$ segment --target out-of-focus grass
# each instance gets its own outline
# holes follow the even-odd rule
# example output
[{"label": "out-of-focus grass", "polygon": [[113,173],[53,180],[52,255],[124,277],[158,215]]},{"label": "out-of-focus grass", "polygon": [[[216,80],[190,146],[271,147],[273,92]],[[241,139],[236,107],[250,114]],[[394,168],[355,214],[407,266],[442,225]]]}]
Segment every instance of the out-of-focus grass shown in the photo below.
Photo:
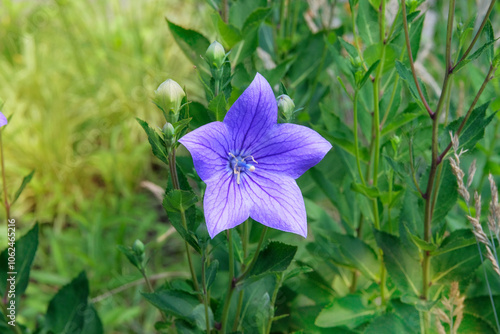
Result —
[{"label": "out-of-focus grass", "polygon": [[[153,198],[138,187],[143,178],[159,182],[162,171],[153,171],[155,162],[144,134],[134,117],[140,117],[160,126],[162,117],[150,99],[158,84],[169,77],[186,86],[190,97],[197,96],[198,79],[197,74],[174,42],[165,22],[165,16],[181,25],[197,28],[208,25],[203,2],[177,0],[115,1],[6,1],[1,3],[0,18],[0,97],[6,102],[3,111],[7,116],[14,115],[4,133],[8,186],[13,193],[29,170],[36,169],[35,177],[13,209],[20,235],[36,220],[43,223],[40,246],[32,273],[33,281],[28,290],[28,298],[23,303],[19,320],[33,324],[35,314],[44,312],[47,302],[59,287],[84,268],[90,277],[92,297],[138,278],[115,249],[118,243],[131,244],[135,238],[151,240],[167,228],[159,222],[158,212],[151,210]],[[150,307],[140,303],[138,291],[144,289],[140,286],[96,305],[106,325],[106,333],[116,330],[121,333],[140,328],[135,321],[158,315]],[[173,263],[174,258],[151,263],[158,271]],[[152,249],[166,253],[164,246],[155,244]],[[0,240],[5,245],[5,237],[2,232]],[[144,307],[129,308],[132,304]],[[155,321],[144,321],[152,326]]]}]

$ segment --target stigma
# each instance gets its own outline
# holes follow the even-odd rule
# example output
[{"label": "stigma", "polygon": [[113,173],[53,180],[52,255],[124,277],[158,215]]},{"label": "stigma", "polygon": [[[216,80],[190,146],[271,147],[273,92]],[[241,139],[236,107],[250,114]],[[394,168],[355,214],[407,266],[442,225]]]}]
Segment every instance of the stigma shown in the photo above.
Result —
[{"label": "stigma", "polygon": [[257,168],[252,164],[247,163],[247,160],[250,160],[256,164],[257,164],[257,161],[250,155],[244,157],[240,156],[235,156],[233,153],[229,152],[229,165],[233,172],[237,177],[237,184],[239,185],[241,182],[241,173],[250,172],[254,172]]}]

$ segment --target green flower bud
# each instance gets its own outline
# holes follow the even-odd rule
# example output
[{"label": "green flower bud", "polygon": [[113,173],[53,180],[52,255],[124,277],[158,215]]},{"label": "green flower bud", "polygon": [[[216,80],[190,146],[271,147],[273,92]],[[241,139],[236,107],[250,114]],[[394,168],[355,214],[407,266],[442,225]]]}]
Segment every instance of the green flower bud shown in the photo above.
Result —
[{"label": "green flower bud", "polygon": [[207,61],[211,67],[213,66],[217,68],[221,68],[224,63],[226,56],[226,54],[224,48],[219,42],[215,41],[207,48],[205,55],[205,57]]},{"label": "green flower bud", "polygon": [[362,66],[362,62],[359,56],[358,56],[354,58],[352,58],[351,56],[350,61],[354,68],[356,68],[356,69]]},{"label": "green flower bud", "polygon": [[168,79],[161,84],[155,92],[154,103],[168,115],[172,112],[172,117],[169,121],[173,123],[177,122],[178,116],[182,101],[186,94],[178,83],[170,79]]},{"label": "green flower bud", "polygon": [[280,95],[277,99],[278,107],[278,111],[284,116],[287,121],[291,121],[292,120],[295,109],[295,105],[292,99],[287,95],[283,94],[284,95]]},{"label": "green flower bud", "polygon": [[175,140],[175,130],[172,124],[168,122],[163,126],[162,131],[164,135],[165,143],[168,149],[174,144]]},{"label": "green flower bud", "polygon": [[132,248],[137,255],[140,255],[144,253],[145,247],[143,243],[138,239],[136,239],[132,247]]}]

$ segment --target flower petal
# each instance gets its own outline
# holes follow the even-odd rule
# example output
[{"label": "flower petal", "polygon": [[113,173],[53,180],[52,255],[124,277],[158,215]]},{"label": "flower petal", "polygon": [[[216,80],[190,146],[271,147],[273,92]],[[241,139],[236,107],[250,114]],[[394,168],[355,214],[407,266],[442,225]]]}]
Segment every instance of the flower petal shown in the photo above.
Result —
[{"label": "flower petal", "polygon": [[244,222],[249,216],[249,210],[251,203],[244,195],[245,193],[243,186],[237,184],[234,175],[230,172],[225,173],[221,173],[208,181],[206,191],[204,197],[204,213],[208,231],[211,238],[213,238],[219,233],[224,230],[232,228]]},{"label": "flower petal", "polygon": [[196,171],[200,177],[205,182],[215,175],[225,170],[229,171],[228,154],[230,147],[228,140],[228,134],[227,127],[221,122],[212,122],[201,127],[185,135],[179,140],[191,153]]},{"label": "flower petal", "polygon": [[292,124],[278,124],[261,140],[251,148],[251,153],[258,163],[255,167],[274,173],[283,173],[296,179],[309,169],[321,161],[328,151],[331,149],[332,145],[314,130],[303,126]]},{"label": "flower petal", "polygon": [[3,113],[1,111],[0,114],[0,127],[2,127],[8,123],[7,119]]},{"label": "flower petal", "polygon": [[307,221],[304,201],[300,190],[294,179],[289,176],[277,174],[272,174],[262,170],[257,170],[253,173],[247,174],[245,185],[245,189],[253,204],[250,210],[250,217],[264,225],[284,231],[299,234],[305,238],[307,235]]},{"label": "flower petal", "polygon": [[233,153],[238,154],[246,154],[248,147],[264,135],[277,121],[277,103],[272,88],[263,76],[257,73],[251,84],[235,102],[225,116],[224,121],[228,128],[230,133]]}]

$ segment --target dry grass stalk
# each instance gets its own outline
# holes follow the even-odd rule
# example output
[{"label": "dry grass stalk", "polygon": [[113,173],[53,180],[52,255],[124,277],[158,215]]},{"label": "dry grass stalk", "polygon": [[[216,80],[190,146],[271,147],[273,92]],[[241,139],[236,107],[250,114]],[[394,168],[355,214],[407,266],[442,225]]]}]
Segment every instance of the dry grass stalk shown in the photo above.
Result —
[{"label": "dry grass stalk", "polygon": [[[467,151],[462,150],[458,153],[459,144],[458,137],[450,132],[454,155],[449,159],[453,174],[457,177],[458,192],[464,199],[469,208],[470,195],[467,188],[471,185],[476,169],[476,161],[474,161],[469,169],[467,187],[465,185],[463,179],[465,174],[460,167],[460,156]],[[474,204],[476,213],[475,217],[467,216],[467,218],[473,226],[473,232],[478,242],[480,242],[485,245],[486,251],[486,257],[492,264],[494,270],[500,277],[500,267],[493,254],[491,246],[493,246],[490,242],[480,223],[481,209],[481,196],[476,192],[474,193],[475,205]],[[498,203],[498,190],[491,174],[489,178],[492,195],[492,200],[490,204],[490,215],[488,218],[488,228],[498,236],[499,229],[498,224],[500,221],[500,207]]]},{"label": "dry grass stalk", "polygon": [[500,206],[498,202],[498,190],[492,175],[490,172],[489,179],[491,192],[490,213],[488,219],[488,224],[490,231],[494,233],[499,240],[500,238]]},{"label": "dry grass stalk", "polygon": [[460,156],[467,151],[461,150],[459,154],[457,151],[459,146],[458,137],[450,132],[451,139],[454,151],[454,156],[449,159],[453,174],[456,176],[458,185],[458,192],[464,199],[468,206],[470,198],[470,194],[465,186],[463,179],[466,174],[461,170],[460,165]]},{"label": "dry grass stalk", "polygon": [[460,294],[458,282],[452,282],[449,295],[449,298],[443,297],[441,302],[447,312],[440,308],[437,308],[433,311],[436,316],[436,326],[439,334],[446,333],[445,329],[442,323],[446,323],[450,328],[450,333],[457,333],[459,327],[463,319],[463,315],[464,305],[465,296],[461,296]]}]

